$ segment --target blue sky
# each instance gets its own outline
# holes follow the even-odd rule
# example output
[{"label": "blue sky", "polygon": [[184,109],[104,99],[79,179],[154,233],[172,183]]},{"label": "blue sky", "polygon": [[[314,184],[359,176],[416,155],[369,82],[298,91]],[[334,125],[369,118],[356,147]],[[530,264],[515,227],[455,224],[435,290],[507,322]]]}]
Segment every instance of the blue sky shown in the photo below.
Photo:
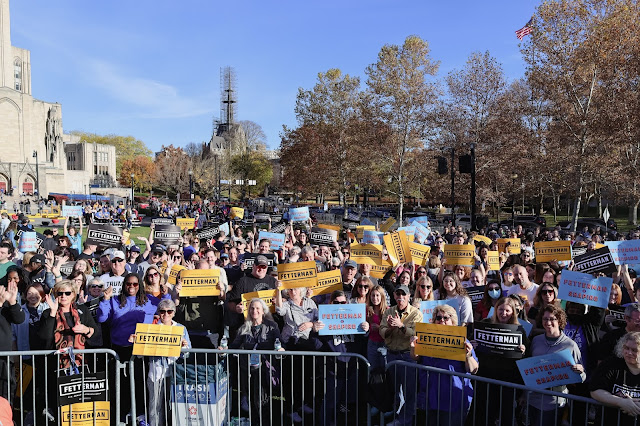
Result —
[{"label": "blue sky", "polygon": [[59,0],[52,2],[29,0],[11,0],[12,45],[31,50],[32,92],[37,99],[62,103],[64,131],[80,130],[102,134],[131,135],[142,140],[155,152],[165,145],[184,146],[190,142],[209,141],[212,130],[212,119],[220,114],[220,67],[233,66],[237,74],[238,120],[253,120],[264,128],[269,148],[278,148],[281,125],[295,126],[294,104],[298,88],[311,89],[318,73],[336,67],[365,81],[364,69],[375,60],[383,44],[401,44],[408,35],[415,34],[429,41],[433,59],[441,62],[439,77],[445,76],[450,70],[462,68],[471,52],[489,50],[502,64],[507,77],[512,80],[523,75],[524,66],[514,32],[528,21],[539,2],[534,0],[442,1],[425,0],[419,1],[319,1],[305,0],[289,1],[135,0],[110,0],[101,2],[81,0]]}]

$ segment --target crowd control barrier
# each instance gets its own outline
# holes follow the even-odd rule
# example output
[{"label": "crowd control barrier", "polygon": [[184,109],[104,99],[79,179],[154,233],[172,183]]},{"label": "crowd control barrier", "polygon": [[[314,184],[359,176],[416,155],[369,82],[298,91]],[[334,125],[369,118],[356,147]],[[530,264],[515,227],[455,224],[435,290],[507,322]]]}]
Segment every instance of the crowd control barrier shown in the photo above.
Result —
[{"label": "crowd control barrier", "polygon": [[161,359],[136,360],[130,361],[130,386],[135,389],[130,416],[145,420],[150,424],[215,426],[222,425],[326,425],[335,424],[370,425],[370,409],[365,391],[369,378],[369,364],[363,356],[351,353],[238,350],[183,349],[182,357],[176,361],[160,363]]},{"label": "crowd control barrier", "polygon": [[[124,368],[116,353],[107,349],[88,349],[73,351],[8,351],[0,352],[0,396],[8,401],[14,424],[19,426],[38,425],[56,425],[91,424],[108,426],[125,424],[126,418],[120,419],[120,408],[122,401],[120,391],[120,375],[116,373]],[[0,404],[3,419],[7,418],[9,406]],[[75,358],[75,364],[69,361]]]},{"label": "crowd control barrier", "polygon": [[[415,387],[404,391],[405,395],[413,393],[417,396],[412,399],[412,410],[416,414],[409,423],[403,423],[402,410],[398,411],[398,398],[396,393],[394,407],[390,412],[382,413],[375,419],[373,424],[386,424],[394,422],[398,424],[433,425],[510,425],[533,426],[575,426],[625,424],[620,413],[615,419],[609,414],[605,414],[605,407],[593,399],[577,395],[557,392],[545,389],[535,390],[519,384],[510,383],[463,373],[459,373],[405,361],[394,361],[387,364],[386,371],[389,382],[388,387],[395,393],[393,380],[398,380],[401,384],[414,383]],[[466,379],[472,387],[462,385]],[[405,398],[405,403],[411,398]]]}]

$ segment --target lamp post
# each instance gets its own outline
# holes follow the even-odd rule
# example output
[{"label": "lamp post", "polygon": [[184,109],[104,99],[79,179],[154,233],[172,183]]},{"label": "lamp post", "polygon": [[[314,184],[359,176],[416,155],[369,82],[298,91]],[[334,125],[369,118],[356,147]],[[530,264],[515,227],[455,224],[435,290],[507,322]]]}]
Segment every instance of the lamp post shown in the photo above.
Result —
[{"label": "lamp post", "polygon": [[131,178],[131,207],[133,210],[134,204],[134,180],[135,174],[133,173],[132,172],[130,176]]},{"label": "lamp post", "polygon": [[188,172],[189,178],[189,184],[190,204],[190,208],[192,211],[193,207],[193,179],[192,181],[193,172],[190,168]]},{"label": "lamp post", "polygon": [[512,193],[512,229],[515,229],[515,191],[514,193],[515,182],[518,177],[517,173],[512,173],[511,177],[512,181],[512,189],[511,187]]},{"label": "lamp post", "polygon": [[35,158],[36,164],[36,193],[38,198],[40,197],[39,184],[39,171],[38,154],[37,150],[34,150],[33,153],[32,157]]}]

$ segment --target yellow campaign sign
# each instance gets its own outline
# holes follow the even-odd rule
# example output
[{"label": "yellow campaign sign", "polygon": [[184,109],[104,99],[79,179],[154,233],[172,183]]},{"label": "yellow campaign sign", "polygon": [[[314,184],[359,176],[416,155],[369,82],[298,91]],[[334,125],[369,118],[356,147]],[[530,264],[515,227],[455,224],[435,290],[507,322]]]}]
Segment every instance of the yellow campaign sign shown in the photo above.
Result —
[{"label": "yellow campaign sign", "polygon": [[431,248],[430,246],[426,246],[418,243],[411,242],[409,244],[410,250],[412,257],[412,262],[416,265],[425,266],[428,260]]},{"label": "yellow campaign sign", "polygon": [[365,264],[365,263],[373,265],[380,263],[378,259],[382,259],[382,252],[383,246],[378,244],[350,244],[350,259],[359,264]]},{"label": "yellow campaign sign", "polygon": [[232,207],[230,212],[230,216],[228,216],[232,219],[235,219],[242,220],[244,216],[244,208],[240,207]]},{"label": "yellow campaign sign", "polygon": [[521,242],[519,238],[514,238],[504,239],[502,238],[497,240],[499,252],[503,252],[509,254],[521,254],[521,245],[520,247]]},{"label": "yellow campaign sign", "polygon": [[329,294],[336,290],[342,290],[342,280],[341,271],[338,269],[330,271],[317,273],[317,284],[311,288],[314,296],[319,295],[325,294]]},{"label": "yellow campaign sign", "polygon": [[375,231],[376,230],[375,226],[371,225],[360,225],[356,227],[356,237],[358,240],[362,240],[364,235],[364,231],[367,230]]},{"label": "yellow campaign sign", "polygon": [[479,241],[489,245],[492,243],[492,240],[489,238],[485,236],[481,235],[475,235],[472,239],[476,241]]},{"label": "yellow campaign sign", "polygon": [[162,263],[163,264],[159,266],[159,270],[162,275],[164,275],[166,272],[168,266],[166,261]]},{"label": "yellow campaign sign", "polygon": [[318,283],[317,273],[317,269],[315,261],[306,261],[302,262],[287,263],[278,265],[278,279],[283,282],[283,288],[308,287],[313,287]]},{"label": "yellow campaign sign", "polygon": [[168,282],[169,284],[176,285],[177,281],[177,277],[181,271],[186,269],[187,268],[181,265],[173,265],[172,268],[169,273]]},{"label": "yellow campaign sign", "polygon": [[123,229],[122,234],[124,240],[124,244],[126,245],[130,245],[131,243],[130,236],[130,232],[126,230],[124,230]]},{"label": "yellow campaign sign", "polygon": [[176,226],[180,227],[182,230],[186,230],[191,229],[195,227],[195,219],[193,218],[176,218]]},{"label": "yellow campaign sign", "polygon": [[415,350],[416,355],[427,356],[444,359],[466,361],[466,351],[465,344],[467,332],[467,328],[460,326],[454,326],[426,323],[416,323],[416,337],[418,337]]},{"label": "yellow campaign sign", "polygon": [[61,425],[65,426],[69,425],[78,426],[110,426],[111,422],[110,415],[110,401],[97,401],[95,402],[86,402],[69,405],[65,405],[61,407],[61,417],[62,415]]},{"label": "yellow campaign sign", "polygon": [[159,356],[176,357],[180,355],[181,346],[181,342],[184,330],[184,326],[173,326],[158,324],[147,324],[137,323],[136,328],[133,350],[133,355],[150,356]]},{"label": "yellow campaign sign", "polygon": [[[22,377],[21,386],[16,387],[16,397],[21,397],[24,393],[27,388],[33,377],[34,370],[32,366],[25,363],[21,363],[21,367],[15,363],[15,370],[16,378]],[[22,371],[19,369],[22,368]]]},{"label": "yellow campaign sign", "polygon": [[473,266],[475,262],[474,258],[475,250],[475,246],[472,244],[457,245],[451,244],[445,244],[444,255],[446,259],[446,265],[452,265]]},{"label": "yellow campaign sign", "polygon": [[339,225],[323,224],[317,224],[318,229],[319,228],[331,230],[334,230],[339,233],[341,231],[341,227]]},{"label": "yellow campaign sign", "polygon": [[389,255],[389,257],[394,266],[399,263],[406,263],[411,261],[411,254],[408,240],[407,239],[405,231],[400,231],[385,235],[384,235],[383,239]]},{"label": "yellow campaign sign", "polygon": [[274,290],[264,290],[255,292],[245,293],[241,295],[245,318],[248,317],[248,310],[250,301],[255,298],[258,298],[263,300],[269,309],[270,313],[275,313],[275,306],[273,302],[277,290],[273,289]]},{"label": "yellow campaign sign", "polygon": [[560,241],[555,241],[535,242],[534,246],[535,252],[535,258],[536,262],[547,262],[555,260],[562,261],[570,261],[572,258],[571,241],[562,240]]},{"label": "yellow campaign sign", "polygon": [[387,272],[393,265],[391,261],[380,258],[376,260],[376,263],[371,266],[370,275],[375,278],[382,279]]},{"label": "yellow campaign sign", "polygon": [[393,217],[389,217],[388,219],[383,222],[380,226],[380,231],[385,232],[385,233],[389,231],[392,226],[396,223],[396,221]]},{"label": "yellow campaign sign", "polygon": [[220,273],[219,269],[199,269],[197,270],[185,270],[181,271],[180,276],[182,283],[182,287],[180,291],[180,296],[188,297],[199,296],[220,296],[220,291],[218,288]]},{"label": "yellow campaign sign", "polygon": [[488,251],[488,270],[491,270],[496,271],[500,270],[500,255],[499,251]]},{"label": "yellow campaign sign", "polygon": [[596,242],[595,247],[596,250],[601,248],[605,247],[605,245],[600,243],[597,243]]}]

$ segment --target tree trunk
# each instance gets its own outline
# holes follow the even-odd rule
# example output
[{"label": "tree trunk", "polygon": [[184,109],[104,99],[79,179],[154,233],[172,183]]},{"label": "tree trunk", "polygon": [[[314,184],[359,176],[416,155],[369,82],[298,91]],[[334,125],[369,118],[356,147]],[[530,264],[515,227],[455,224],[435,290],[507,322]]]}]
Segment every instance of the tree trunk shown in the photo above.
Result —
[{"label": "tree trunk", "polygon": [[634,203],[630,206],[628,217],[628,223],[633,225],[637,225],[637,217],[638,207],[640,204],[640,199],[636,199]]},{"label": "tree trunk", "polygon": [[554,222],[558,223],[557,222],[557,210],[559,202],[559,196],[557,199],[555,193],[552,193],[553,201],[553,208]]},{"label": "tree trunk", "polygon": [[599,190],[597,197],[597,211],[598,217],[600,217],[601,218],[603,214],[602,201],[602,195]]}]

